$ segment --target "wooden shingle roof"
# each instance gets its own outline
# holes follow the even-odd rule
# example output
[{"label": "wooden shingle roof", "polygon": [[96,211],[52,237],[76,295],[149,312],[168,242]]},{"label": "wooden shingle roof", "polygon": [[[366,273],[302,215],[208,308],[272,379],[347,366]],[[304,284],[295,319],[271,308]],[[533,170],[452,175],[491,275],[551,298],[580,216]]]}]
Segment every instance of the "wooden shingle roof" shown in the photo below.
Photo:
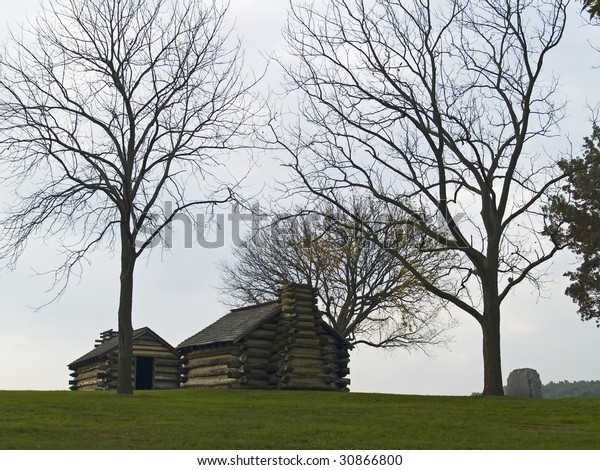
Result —
[{"label": "wooden shingle roof", "polygon": [[277,315],[280,311],[280,305],[278,301],[274,301],[233,310],[229,313],[196,334],[187,339],[177,346],[177,349],[221,343],[233,343],[237,342],[264,322]]}]

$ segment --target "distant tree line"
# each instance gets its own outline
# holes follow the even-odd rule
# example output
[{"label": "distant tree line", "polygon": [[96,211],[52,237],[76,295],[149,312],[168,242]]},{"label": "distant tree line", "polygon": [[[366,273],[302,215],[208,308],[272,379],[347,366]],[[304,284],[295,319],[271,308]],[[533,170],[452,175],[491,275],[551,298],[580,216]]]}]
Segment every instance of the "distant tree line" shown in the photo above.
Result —
[{"label": "distant tree line", "polygon": [[564,380],[565,381],[551,382],[542,386],[542,397],[547,398],[576,397],[589,397],[600,396],[600,380],[587,381],[583,380],[579,381],[571,382]]}]

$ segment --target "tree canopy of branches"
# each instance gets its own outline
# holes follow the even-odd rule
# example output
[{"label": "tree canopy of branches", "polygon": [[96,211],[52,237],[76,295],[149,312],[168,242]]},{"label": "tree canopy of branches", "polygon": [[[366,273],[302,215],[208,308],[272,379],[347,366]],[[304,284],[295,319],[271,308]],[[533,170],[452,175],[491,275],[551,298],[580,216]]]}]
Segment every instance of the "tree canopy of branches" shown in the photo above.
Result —
[{"label": "tree canopy of branches", "polygon": [[548,208],[552,224],[551,233],[561,228],[560,235],[568,245],[581,259],[581,263],[577,270],[565,274],[572,282],[565,293],[577,303],[582,320],[594,320],[600,328],[600,234],[598,230],[600,226],[600,126],[594,126],[592,136],[585,139],[584,156],[560,161],[559,165],[569,177],[563,193],[553,198]]},{"label": "tree canopy of branches", "polygon": [[[546,59],[563,37],[567,2],[552,0],[510,2],[497,0],[469,1],[330,0],[326,6],[293,4],[285,34],[293,58],[286,67],[290,91],[300,95],[300,125],[284,121],[273,125],[274,140],[287,151],[287,161],[296,178],[289,191],[302,191],[326,201],[353,218],[348,195],[365,194],[410,215],[426,236],[458,260],[453,266],[450,285],[437,286],[404,253],[388,249],[425,288],[473,318],[481,326],[483,339],[484,394],[503,395],[500,342],[501,305],[513,288],[526,279],[537,283],[536,268],[551,258],[560,247],[543,239],[540,209],[545,192],[560,180],[547,156],[533,154],[534,144],[555,133],[562,109],[552,101],[557,82],[543,79]],[[383,248],[384,244],[372,224],[355,217],[368,238]]]},{"label": "tree canopy of branches", "polygon": [[229,201],[235,184],[217,170],[228,150],[236,147],[249,130],[252,114],[247,97],[250,88],[242,82],[240,44],[228,44],[230,32],[225,23],[226,8],[214,2],[155,0],[65,0],[46,3],[38,19],[18,37],[14,36],[0,58],[0,161],[4,183],[14,183],[16,196],[3,223],[4,254],[14,263],[32,235],[63,236],[65,260],[55,277],[64,290],[72,271],[100,241],[109,241],[120,252],[120,288],[118,314],[119,354],[118,393],[133,393],[131,380],[132,346],[132,304],[134,268],[139,257],[160,239],[161,232],[175,216],[193,207]]},{"label": "tree canopy of branches", "polygon": [[[327,204],[322,204],[311,212],[279,219],[274,225],[265,226],[234,251],[235,263],[222,263],[223,291],[237,306],[268,301],[276,297],[279,287],[286,283],[308,283],[316,289],[321,307],[327,320],[334,329],[351,343],[383,348],[399,347],[424,349],[444,341],[443,333],[452,322],[441,321],[444,304],[423,289],[410,272],[395,257],[366,238],[353,219]],[[424,273],[434,283],[443,276],[443,260],[441,255],[432,256],[419,250],[422,236],[414,232],[412,224],[402,227],[399,222],[392,231],[386,221],[382,226],[388,232],[382,237],[387,245],[400,252]],[[364,200],[357,200],[352,207],[358,218],[383,221],[390,216],[378,208],[381,204],[370,204]],[[394,220],[401,221],[397,214]]]}]

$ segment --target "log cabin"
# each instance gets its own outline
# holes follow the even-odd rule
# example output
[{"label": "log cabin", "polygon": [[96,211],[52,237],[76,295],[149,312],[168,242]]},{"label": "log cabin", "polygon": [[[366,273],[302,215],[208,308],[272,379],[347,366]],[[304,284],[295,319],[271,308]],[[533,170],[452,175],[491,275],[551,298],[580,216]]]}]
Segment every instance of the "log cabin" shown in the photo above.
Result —
[{"label": "log cabin", "polygon": [[[150,329],[145,327],[133,331],[133,351],[134,355],[132,381],[136,390],[180,388],[180,364],[178,351]],[[107,390],[116,389],[118,374],[118,332],[111,330],[103,331],[94,349],[67,366],[73,371],[69,383],[71,390]]]},{"label": "log cabin", "polygon": [[268,389],[291,389],[347,391],[350,383],[348,366],[350,344],[322,319],[322,313],[318,310],[316,293],[309,285],[292,284],[281,287],[278,300],[233,310],[226,315],[177,346],[182,362],[182,387]]}]

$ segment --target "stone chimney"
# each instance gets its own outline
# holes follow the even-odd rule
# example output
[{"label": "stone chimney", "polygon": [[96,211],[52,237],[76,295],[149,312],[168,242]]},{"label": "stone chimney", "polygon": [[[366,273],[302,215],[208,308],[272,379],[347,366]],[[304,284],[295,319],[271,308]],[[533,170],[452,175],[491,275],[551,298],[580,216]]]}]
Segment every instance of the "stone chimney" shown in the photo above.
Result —
[{"label": "stone chimney", "polygon": [[348,390],[349,379],[344,378],[348,372],[348,352],[345,344],[336,340],[332,335],[326,333],[324,323],[317,305],[317,291],[309,285],[303,284],[286,284],[279,290],[279,302],[281,306],[281,315],[277,331],[277,337],[274,347],[274,362],[270,368],[274,371],[269,378],[269,383],[276,388],[284,389]]}]

